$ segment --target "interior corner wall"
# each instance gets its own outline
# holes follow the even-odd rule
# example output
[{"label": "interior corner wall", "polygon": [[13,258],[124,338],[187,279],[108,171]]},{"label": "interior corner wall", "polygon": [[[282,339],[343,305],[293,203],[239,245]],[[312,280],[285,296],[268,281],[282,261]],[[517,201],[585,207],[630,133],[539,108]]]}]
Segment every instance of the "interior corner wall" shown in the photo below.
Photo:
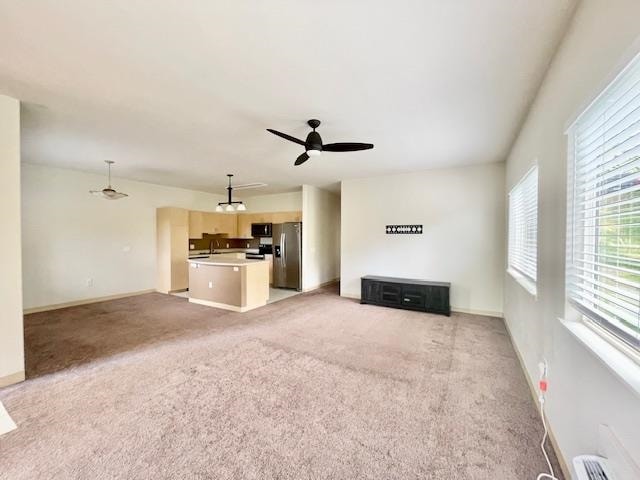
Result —
[{"label": "interior corner wall", "polygon": [[[342,181],[341,295],[360,299],[360,278],[365,275],[377,275],[451,282],[451,303],[453,310],[501,316],[503,303],[504,239],[504,163],[431,170],[414,173]],[[385,234],[385,225],[423,224],[424,234]]]},{"label": "interior corner wall", "polygon": [[213,211],[218,202],[224,200],[222,196],[195,191],[115,178],[113,182],[114,187],[130,196],[113,201],[90,195],[89,190],[102,188],[106,182],[105,176],[65,169],[22,163],[22,211],[23,281],[24,309],[31,309],[118,295],[154,290],[156,286],[156,208],[168,206],[207,211]]},{"label": "interior corner wall", "polygon": [[23,335],[21,249],[20,172],[20,103],[16,99],[0,95],[0,190],[2,197],[0,204],[0,222],[3,226],[0,239],[0,387],[24,380],[24,344]]},{"label": "interior corner wall", "polygon": [[593,100],[640,49],[639,36],[640,1],[635,0],[581,1],[560,45],[506,163],[506,191],[511,189],[536,160],[539,168],[538,255],[538,274],[537,297],[532,296],[507,274],[505,278],[505,319],[530,378],[538,379],[538,362],[545,358],[549,365],[549,390],[545,406],[550,426],[565,462],[570,465],[573,457],[580,454],[592,454],[598,451],[598,428],[600,424],[608,425],[636,463],[640,465],[640,402],[638,396],[586,347],[568,331],[558,319],[565,316],[565,251],[567,211],[567,139],[564,133],[572,120]]},{"label": "interior corner wall", "polygon": [[303,275],[302,284],[303,291],[308,291],[339,279],[340,271],[340,225],[341,221],[340,204],[340,195],[314,186],[303,185],[302,192],[302,245],[302,271]]}]

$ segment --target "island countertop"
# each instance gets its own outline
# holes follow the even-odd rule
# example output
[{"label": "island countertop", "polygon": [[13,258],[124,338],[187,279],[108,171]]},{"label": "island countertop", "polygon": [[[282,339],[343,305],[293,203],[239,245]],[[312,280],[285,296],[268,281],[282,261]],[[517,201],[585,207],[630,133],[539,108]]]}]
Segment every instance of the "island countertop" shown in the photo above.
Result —
[{"label": "island countertop", "polygon": [[268,260],[252,259],[219,258],[215,255],[211,255],[207,258],[189,259],[188,262],[191,263],[208,265],[223,266],[233,266],[240,267],[249,265],[257,263],[268,263]]}]

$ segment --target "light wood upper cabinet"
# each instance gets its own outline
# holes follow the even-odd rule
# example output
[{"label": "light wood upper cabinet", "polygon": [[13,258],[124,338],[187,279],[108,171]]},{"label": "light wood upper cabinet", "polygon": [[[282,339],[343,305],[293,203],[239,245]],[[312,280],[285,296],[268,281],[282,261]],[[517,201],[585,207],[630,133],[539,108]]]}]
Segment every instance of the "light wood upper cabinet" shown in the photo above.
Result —
[{"label": "light wood upper cabinet", "polygon": [[200,239],[205,231],[204,226],[204,220],[203,216],[204,212],[196,211],[189,211],[189,238],[194,239]]},{"label": "light wood upper cabinet", "polygon": [[299,222],[302,221],[302,211],[291,211],[289,212],[276,212],[271,214],[272,218],[271,223]]},{"label": "light wood upper cabinet", "polygon": [[229,237],[233,238],[238,236],[237,233],[238,232],[237,225],[237,214],[219,214],[219,224],[222,231],[219,233],[226,233]]},{"label": "light wood upper cabinet", "polygon": [[251,214],[237,214],[237,236],[241,238],[251,238],[251,226],[253,215]]},{"label": "light wood upper cabinet", "polygon": [[238,229],[237,224],[236,214],[229,214],[213,212],[189,211],[189,238],[197,239],[202,238],[202,233],[213,234],[225,234],[232,238],[237,236]]}]

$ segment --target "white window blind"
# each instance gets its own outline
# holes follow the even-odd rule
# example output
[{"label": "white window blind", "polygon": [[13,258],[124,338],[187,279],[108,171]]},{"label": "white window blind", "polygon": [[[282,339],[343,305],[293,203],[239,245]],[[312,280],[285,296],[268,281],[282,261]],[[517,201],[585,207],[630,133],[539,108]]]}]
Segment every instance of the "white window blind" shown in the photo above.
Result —
[{"label": "white window blind", "polygon": [[538,196],[538,170],[537,166],[531,169],[509,193],[509,217],[508,262],[509,268],[524,276],[529,281],[535,284],[537,277],[537,218]]},{"label": "white window blind", "polygon": [[567,294],[570,302],[588,318],[597,323],[633,347],[640,348],[640,62],[636,58],[578,119],[570,129],[569,193],[567,252]]}]

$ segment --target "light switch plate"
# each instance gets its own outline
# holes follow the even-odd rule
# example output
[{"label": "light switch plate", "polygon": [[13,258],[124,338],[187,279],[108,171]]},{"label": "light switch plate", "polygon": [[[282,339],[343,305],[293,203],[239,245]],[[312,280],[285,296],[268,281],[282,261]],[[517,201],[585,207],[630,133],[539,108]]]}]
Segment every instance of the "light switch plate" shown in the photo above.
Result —
[{"label": "light switch plate", "polygon": [[213,284],[212,281],[209,281],[208,283],[208,287],[211,288],[213,288]]}]

